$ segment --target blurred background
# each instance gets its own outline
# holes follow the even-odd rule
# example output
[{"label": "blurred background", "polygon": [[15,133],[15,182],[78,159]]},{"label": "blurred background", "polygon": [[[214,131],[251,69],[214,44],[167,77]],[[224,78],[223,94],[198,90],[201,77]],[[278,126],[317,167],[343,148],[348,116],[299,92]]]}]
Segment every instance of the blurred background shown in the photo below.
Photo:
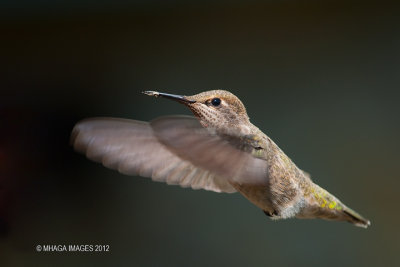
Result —
[{"label": "blurred background", "polygon": [[[396,1],[307,1],[281,0],[259,1],[163,1],[159,0],[113,1],[5,1],[0,6],[1,57],[0,102],[0,266],[132,265],[137,266],[270,266],[393,266],[399,263],[400,240],[398,199],[400,183],[399,175],[400,19]],[[84,117],[107,116],[130,118],[147,121],[165,114],[189,114],[185,107],[164,99],[151,98],[141,94],[142,90],[154,90],[187,95],[218,88],[231,91],[245,103],[252,122],[269,135],[298,166],[312,175],[314,181],[372,221],[372,226],[366,230],[346,223],[296,219],[273,222],[239,194],[220,194],[200,190],[196,191],[154,182],[145,178],[125,176],[86,159],[69,147],[69,135],[75,123]],[[36,252],[35,246],[48,244],[110,244],[110,253]]]}]

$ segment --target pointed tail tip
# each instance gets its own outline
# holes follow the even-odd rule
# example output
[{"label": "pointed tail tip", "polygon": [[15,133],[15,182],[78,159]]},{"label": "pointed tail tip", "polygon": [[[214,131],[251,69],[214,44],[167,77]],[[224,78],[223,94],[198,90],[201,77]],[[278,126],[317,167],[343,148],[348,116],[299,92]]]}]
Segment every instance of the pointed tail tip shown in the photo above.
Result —
[{"label": "pointed tail tip", "polygon": [[349,209],[350,210],[344,210],[344,212],[349,218],[350,216],[349,222],[350,222],[356,226],[364,228],[368,228],[371,224],[370,220],[364,218],[360,215],[354,211]]},{"label": "pointed tail tip", "polygon": [[354,222],[352,223],[356,226],[361,227],[366,229],[367,228],[371,225],[370,221],[368,220],[363,220],[365,221]]}]

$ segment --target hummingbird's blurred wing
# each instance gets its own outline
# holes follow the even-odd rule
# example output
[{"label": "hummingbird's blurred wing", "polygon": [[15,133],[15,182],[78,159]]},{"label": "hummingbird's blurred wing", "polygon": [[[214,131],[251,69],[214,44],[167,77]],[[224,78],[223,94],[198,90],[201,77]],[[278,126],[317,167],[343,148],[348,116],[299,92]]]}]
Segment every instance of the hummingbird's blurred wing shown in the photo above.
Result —
[{"label": "hummingbird's blurred wing", "polygon": [[216,130],[203,127],[200,123],[197,118],[190,116],[167,116],[158,118],[150,122],[155,134],[160,141],[164,145],[175,154],[182,158],[203,169],[210,171],[220,177],[224,178],[228,181],[241,184],[268,185],[267,164],[266,160],[254,157],[251,152],[253,148],[247,147],[244,137],[235,136],[235,133],[229,134],[226,130],[222,136]]},{"label": "hummingbird's blurred wing", "polygon": [[[159,140],[149,123],[140,121],[112,118],[94,118],[81,121],[74,127],[71,137],[71,142],[76,150],[86,155],[88,158],[101,163],[108,168],[115,169],[122,173],[129,175],[138,175],[146,177],[150,177],[154,180],[196,189],[203,189],[218,192],[223,192],[232,193],[236,191],[224,177],[220,177],[208,170],[196,166],[187,160],[181,158],[175,154],[163,144]],[[190,150],[191,144],[186,148]]]}]

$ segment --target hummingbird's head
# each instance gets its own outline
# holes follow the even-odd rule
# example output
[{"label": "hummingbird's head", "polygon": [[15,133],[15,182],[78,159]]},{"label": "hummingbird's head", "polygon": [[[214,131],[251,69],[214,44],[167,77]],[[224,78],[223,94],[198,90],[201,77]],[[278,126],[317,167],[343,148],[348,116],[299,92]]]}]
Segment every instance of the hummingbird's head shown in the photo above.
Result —
[{"label": "hummingbird's head", "polygon": [[211,127],[216,129],[228,126],[229,127],[236,127],[240,125],[248,123],[249,119],[245,108],[242,102],[233,94],[224,90],[212,90],[189,96],[175,95],[150,91],[142,92],[148,95],[166,97],[177,101],[187,106],[194,114],[199,119],[201,124],[206,127]]}]

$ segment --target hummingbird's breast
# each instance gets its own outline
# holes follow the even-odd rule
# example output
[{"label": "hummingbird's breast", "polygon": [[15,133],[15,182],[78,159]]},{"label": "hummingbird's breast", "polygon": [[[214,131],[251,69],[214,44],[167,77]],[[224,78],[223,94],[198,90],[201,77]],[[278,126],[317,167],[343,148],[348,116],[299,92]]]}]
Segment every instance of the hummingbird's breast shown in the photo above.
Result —
[{"label": "hummingbird's breast", "polygon": [[305,205],[304,194],[304,189],[308,187],[311,180],[304,175],[304,172],[299,169],[269,137],[262,133],[262,135],[256,135],[260,143],[258,149],[252,153],[257,157],[264,158],[267,162],[266,180],[269,182],[264,185],[244,184],[232,184],[236,190],[246,197],[251,202],[269,214],[276,218],[287,218],[296,216],[302,209]]}]

